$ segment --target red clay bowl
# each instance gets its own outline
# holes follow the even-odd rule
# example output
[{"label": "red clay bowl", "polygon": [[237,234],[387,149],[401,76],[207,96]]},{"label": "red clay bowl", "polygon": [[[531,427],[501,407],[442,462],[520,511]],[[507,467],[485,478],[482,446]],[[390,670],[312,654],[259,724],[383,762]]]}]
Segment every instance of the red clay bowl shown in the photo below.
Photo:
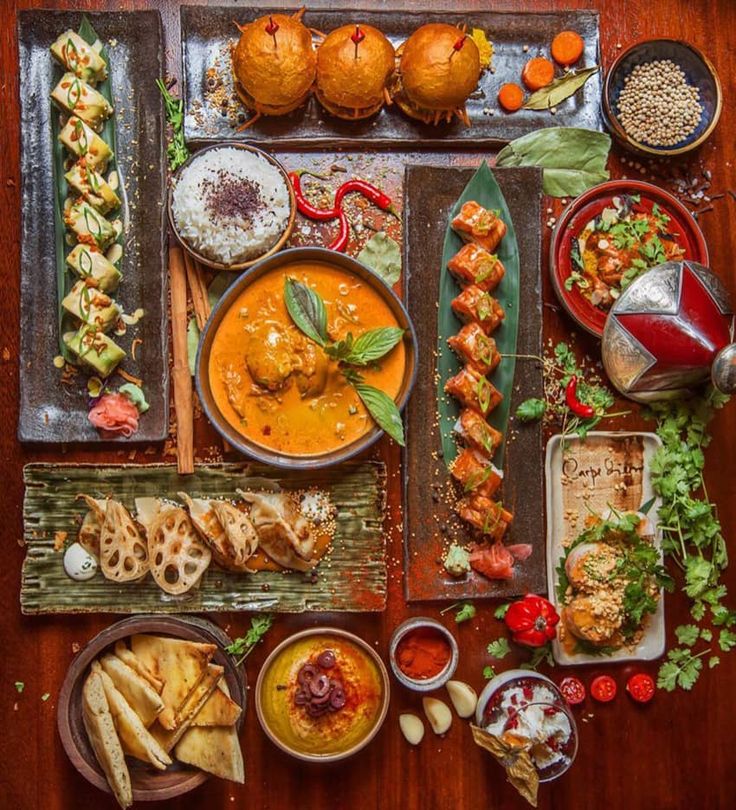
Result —
[{"label": "red clay bowl", "polygon": [[690,212],[672,195],[652,184],[633,180],[613,180],[593,187],[571,202],[561,215],[552,236],[550,251],[550,270],[553,286],[560,301],[568,313],[578,325],[600,339],[602,335],[608,312],[590,303],[576,286],[568,291],[564,284],[573,271],[571,249],[574,241],[589,222],[605,208],[610,206],[614,196],[639,194],[641,198],[641,209],[651,211],[654,202],[671,218],[671,229],[679,235],[678,242],[685,250],[685,258],[709,266],[708,252],[704,236]]}]

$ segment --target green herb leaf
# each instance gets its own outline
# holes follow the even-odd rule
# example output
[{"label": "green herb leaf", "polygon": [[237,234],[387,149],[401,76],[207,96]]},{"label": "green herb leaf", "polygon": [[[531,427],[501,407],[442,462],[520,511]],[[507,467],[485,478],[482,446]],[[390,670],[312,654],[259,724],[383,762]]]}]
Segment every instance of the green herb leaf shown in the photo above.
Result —
[{"label": "green herb leaf", "polygon": [[699,628],[695,625],[690,624],[688,625],[682,625],[676,628],[675,633],[679,644],[685,645],[691,647],[695,644],[698,639],[700,633]]},{"label": "green herb leaf", "polygon": [[503,620],[509,608],[511,603],[506,603],[501,605],[495,609],[494,614],[495,618],[500,619],[498,620]]},{"label": "green herb leaf", "polygon": [[482,673],[484,678],[489,680],[495,677],[496,675],[495,669],[491,665],[484,666],[483,673]]},{"label": "green herb leaf", "polygon": [[396,241],[380,230],[372,236],[358,254],[356,258],[375,272],[388,286],[392,286],[398,282],[401,274],[401,249]]},{"label": "green herb leaf", "polygon": [[709,657],[708,663],[708,667],[711,669],[718,665],[720,662],[720,657],[716,655]]},{"label": "green herb leaf", "polygon": [[471,602],[464,602],[455,615],[455,620],[458,624],[471,619],[475,617],[476,613],[476,608]]},{"label": "green herb leaf", "polygon": [[669,651],[667,655],[668,661],[662,664],[658,674],[657,687],[671,692],[678,687],[690,691],[697,680],[702,669],[702,656],[711,651],[706,650],[694,656],[688,648],[676,648]]},{"label": "green herb leaf", "polygon": [[707,642],[712,642],[713,634],[711,630],[707,628],[703,628],[700,632],[700,638]]},{"label": "green herb leaf", "polygon": [[388,354],[403,338],[404,330],[398,327],[384,327],[367,331],[360,335],[353,341],[349,351],[342,359],[346,363],[351,365],[366,366]]},{"label": "green herb leaf", "polygon": [[522,422],[536,421],[542,418],[546,409],[546,404],[543,399],[535,398],[530,398],[521,403],[518,407],[515,414],[516,418]]},{"label": "green herb leaf", "polygon": [[326,310],[322,298],[308,286],[288,276],[285,280],[284,299],[287,311],[297,327],[308,337],[320,346],[325,346],[329,339],[327,333],[327,319]]},{"label": "green herb leaf", "polygon": [[589,188],[608,179],[610,175],[606,167],[612,141],[608,135],[592,130],[579,128],[551,127],[532,132],[511,142],[499,152],[496,163],[498,167],[517,166],[537,166],[543,169],[543,189],[546,194],[558,197],[577,196]]},{"label": "green herb leaf", "polygon": [[736,646],[736,633],[733,632],[727,629],[722,629],[719,634],[718,643],[721,650],[725,652],[728,652]]},{"label": "green herb leaf", "polygon": [[544,663],[551,667],[555,666],[551,643],[548,643],[540,647],[534,649],[530,658],[527,662],[521,664],[520,669],[536,671],[541,664]]},{"label": "green herb leaf", "polygon": [[41,700],[44,702],[48,701],[50,697],[50,693],[46,692],[41,696]]},{"label": "green herb leaf", "polygon": [[531,95],[523,106],[524,109],[537,110],[544,110],[558,105],[563,101],[573,95],[594,75],[600,70],[599,65],[570,72],[538,90]]},{"label": "green herb leaf", "polygon": [[497,659],[503,659],[510,651],[510,647],[508,639],[504,637],[501,637],[488,644],[487,651],[491,656]]},{"label": "green herb leaf", "polygon": [[225,651],[237,659],[236,666],[240,666],[245,659],[259,642],[260,642],[271,627],[274,619],[273,615],[268,614],[252,617],[250,627],[245,636],[237,638],[229,645],[225,647]]},{"label": "green herb leaf", "polygon": [[401,446],[405,445],[403,424],[399,410],[392,398],[382,391],[363,382],[358,382],[354,387],[366,408],[376,423],[392,438]]},{"label": "green herb leaf", "polygon": [[15,688],[16,689],[18,693],[22,693],[24,690],[25,686],[24,682],[20,681],[16,681],[14,684]]},{"label": "green herb leaf", "polygon": [[190,154],[184,138],[183,130],[184,110],[183,100],[174,98],[169,92],[162,79],[158,78],[156,83],[164,100],[166,117],[171,129],[171,134],[168,141],[167,154],[171,171],[174,171],[187,160]]}]

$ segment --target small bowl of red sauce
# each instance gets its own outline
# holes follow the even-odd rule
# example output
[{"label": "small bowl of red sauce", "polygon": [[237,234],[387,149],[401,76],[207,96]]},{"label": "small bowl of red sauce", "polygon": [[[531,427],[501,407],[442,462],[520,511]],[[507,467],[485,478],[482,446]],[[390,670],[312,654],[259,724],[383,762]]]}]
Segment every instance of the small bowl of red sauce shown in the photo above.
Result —
[{"label": "small bowl of red sauce", "polygon": [[401,684],[414,691],[427,692],[441,687],[451,679],[456,669],[459,655],[458,646],[454,636],[441,624],[433,619],[425,617],[415,617],[405,621],[397,627],[391,638],[389,650],[390,663],[394,674]]}]

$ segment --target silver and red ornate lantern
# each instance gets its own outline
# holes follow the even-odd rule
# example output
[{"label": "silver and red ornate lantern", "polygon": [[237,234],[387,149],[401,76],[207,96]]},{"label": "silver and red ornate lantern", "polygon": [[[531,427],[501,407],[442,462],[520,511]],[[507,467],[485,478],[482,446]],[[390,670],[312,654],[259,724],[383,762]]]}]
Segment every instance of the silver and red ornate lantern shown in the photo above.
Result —
[{"label": "silver and red ornate lantern", "polygon": [[690,261],[664,263],[640,276],[621,294],[610,311],[603,333],[602,354],[604,366],[613,385],[625,396],[636,401],[645,402],[683,395],[710,377],[715,386],[725,393],[736,393],[736,344],[734,340],[734,314],[727,291],[718,277],[703,265]]}]

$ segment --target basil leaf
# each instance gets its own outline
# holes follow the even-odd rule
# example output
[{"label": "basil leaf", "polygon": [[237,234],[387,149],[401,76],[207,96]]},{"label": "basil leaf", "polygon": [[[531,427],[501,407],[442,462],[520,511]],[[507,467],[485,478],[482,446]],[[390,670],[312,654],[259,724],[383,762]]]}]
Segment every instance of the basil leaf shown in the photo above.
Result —
[{"label": "basil leaf", "polygon": [[393,399],[377,388],[361,382],[354,385],[356,391],[374,420],[383,430],[401,446],[405,445],[403,425],[400,413]]},{"label": "basil leaf", "polygon": [[389,353],[402,339],[405,330],[398,327],[385,327],[367,331],[362,334],[354,341],[348,354],[343,357],[344,362],[353,365],[365,366]]},{"label": "basil leaf", "polygon": [[496,163],[498,167],[536,166],[543,169],[543,190],[546,195],[561,197],[577,196],[589,188],[608,179],[610,175],[606,168],[611,142],[610,136],[597,131],[580,128],[551,127],[532,132],[511,142],[499,152]]},{"label": "basil leaf", "polygon": [[304,284],[294,279],[288,277],[285,279],[284,298],[286,307],[296,326],[308,337],[320,346],[324,346],[328,342],[327,327],[327,317],[324,303],[319,295]]},{"label": "basil leaf", "polygon": [[599,65],[569,73],[555,80],[548,85],[534,92],[523,106],[524,109],[537,110],[544,110],[557,105],[574,94],[594,75],[600,70]]},{"label": "basil leaf", "polygon": [[544,399],[532,398],[526,400],[519,405],[516,411],[516,418],[523,422],[535,421],[542,418],[546,409],[546,403]]}]

